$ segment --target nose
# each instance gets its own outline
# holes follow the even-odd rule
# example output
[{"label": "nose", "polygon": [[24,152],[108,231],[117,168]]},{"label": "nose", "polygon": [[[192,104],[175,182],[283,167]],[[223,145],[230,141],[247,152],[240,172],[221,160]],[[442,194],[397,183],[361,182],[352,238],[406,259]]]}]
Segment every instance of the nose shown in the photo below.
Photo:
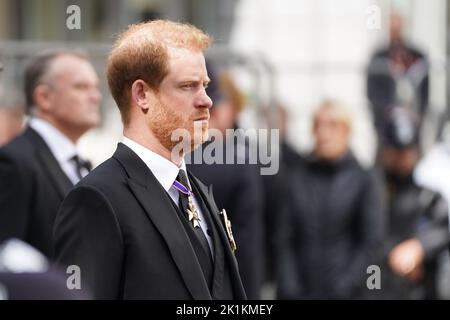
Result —
[{"label": "nose", "polygon": [[94,103],[98,104],[100,103],[102,99],[102,95],[101,91],[97,88],[94,88],[91,92],[91,99]]},{"label": "nose", "polygon": [[207,94],[205,88],[203,88],[199,94],[198,101],[198,102],[196,105],[196,107],[201,108],[206,108],[210,109],[212,107],[213,103],[211,99]]}]

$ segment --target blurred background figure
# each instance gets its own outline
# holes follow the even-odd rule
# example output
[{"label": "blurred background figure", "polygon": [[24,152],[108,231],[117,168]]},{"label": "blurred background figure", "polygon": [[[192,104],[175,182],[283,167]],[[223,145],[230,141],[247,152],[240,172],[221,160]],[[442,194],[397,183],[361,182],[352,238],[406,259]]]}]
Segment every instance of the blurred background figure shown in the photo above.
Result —
[{"label": "blurred background figure", "polygon": [[386,237],[384,243],[384,264],[382,273],[383,277],[381,294],[384,299],[438,299],[437,287],[438,259],[442,252],[448,250],[449,241],[448,220],[448,208],[447,203],[439,194],[417,184],[413,175],[414,170],[420,158],[420,152],[418,143],[419,117],[411,110],[401,106],[392,108],[388,113],[383,134],[383,146],[381,150],[381,159],[385,173],[388,210]]},{"label": "blurred background figure", "polygon": [[[448,122],[444,127],[438,141],[427,151],[419,161],[414,170],[414,179],[418,185],[423,186],[431,190],[438,192],[444,197],[447,203],[450,203],[450,126]],[[437,259],[438,263],[437,282],[438,298],[443,299],[450,299],[450,257],[449,252],[443,251]]]},{"label": "blurred background figure", "polygon": [[78,290],[70,290],[67,286],[67,276],[63,270],[51,266],[50,261],[38,251],[24,242],[17,239],[11,239],[4,242],[0,247],[0,300],[57,300],[88,299],[87,295],[83,296]]},{"label": "blurred background figure", "polygon": [[273,175],[265,175],[261,176],[264,192],[264,224],[265,228],[264,245],[265,250],[263,298],[274,298],[276,289],[276,276],[275,271],[277,262],[276,231],[275,225],[277,225],[280,217],[280,212],[284,211],[289,201],[289,185],[291,168],[299,164],[302,160],[300,155],[287,140],[287,134],[290,115],[288,109],[278,101],[274,109],[268,107],[264,109],[263,116],[270,128],[278,129],[280,138],[279,159],[279,172]]},{"label": "blurred background figure", "polygon": [[366,268],[376,259],[373,255],[377,250],[381,240],[381,193],[380,186],[372,173],[362,169],[349,149],[349,137],[352,125],[351,115],[343,106],[334,101],[326,100],[320,104],[318,111],[314,114],[313,129],[315,144],[312,153],[290,169],[288,185],[289,199],[289,207],[279,222],[277,249],[278,298],[285,299],[349,299],[362,297],[366,284]]},{"label": "blurred background figure", "polygon": [[[259,168],[257,164],[249,164],[248,153],[248,145],[245,137],[241,135],[242,139],[234,137],[235,132],[227,132],[226,129],[239,129],[237,119],[244,106],[244,97],[229,73],[225,72],[220,73],[216,71],[212,65],[208,62],[208,73],[211,81],[206,91],[213,101],[213,106],[210,112],[210,128],[218,130],[222,136],[214,138],[193,152],[190,157],[194,160],[187,166],[199,179],[207,185],[213,185],[214,198],[219,208],[226,210],[232,223],[234,237],[238,247],[236,255],[243,284],[249,299],[260,299],[260,294],[263,272],[263,192]],[[214,146],[223,151],[222,163],[207,164],[200,154],[206,149]],[[226,163],[228,151],[234,155],[232,164]],[[202,159],[201,163],[195,163],[196,156]]]},{"label": "blurred background figure", "polygon": [[27,111],[31,115],[24,133],[0,149],[0,242],[13,237],[27,242],[48,257],[52,256],[52,235],[54,218],[61,202],[70,189],[84,176],[89,173],[89,164],[81,157],[76,145],[79,138],[86,132],[100,123],[100,115],[99,111],[101,95],[98,89],[99,81],[96,72],[86,56],[81,52],[65,50],[44,52],[32,60],[25,72],[25,92]]},{"label": "blurred background figure", "polygon": [[390,44],[385,48],[381,49],[374,54],[370,60],[367,81],[368,99],[370,100],[376,128],[379,134],[383,129],[383,121],[389,108],[396,104],[408,105],[415,113],[419,115],[419,128],[427,108],[429,92],[429,66],[426,57],[422,52],[406,41],[404,34],[405,23],[403,18],[400,13],[394,11],[389,17],[389,36]]}]

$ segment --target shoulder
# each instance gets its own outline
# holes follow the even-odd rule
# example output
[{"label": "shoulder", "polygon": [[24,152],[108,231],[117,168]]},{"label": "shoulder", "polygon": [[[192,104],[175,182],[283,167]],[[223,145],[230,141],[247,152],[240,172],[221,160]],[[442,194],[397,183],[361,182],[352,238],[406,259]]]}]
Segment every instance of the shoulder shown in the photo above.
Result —
[{"label": "shoulder", "polygon": [[444,197],[438,192],[426,187],[417,185],[418,193],[418,199],[421,206],[426,207],[430,207],[440,203],[445,203]]},{"label": "shoulder", "polygon": [[[111,219],[115,222],[115,205],[122,200],[120,196],[122,190],[117,187],[117,174],[108,174],[104,171],[113,164],[114,160],[109,159],[93,171],[86,177],[79,182],[68,194],[63,201],[60,207],[55,224],[56,225],[64,224],[64,220],[85,221],[90,221],[88,225],[99,225],[103,222]],[[110,169],[106,171],[111,173]]]},{"label": "shoulder", "polygon": [[418,48],[413,45],[409,44],[406,47],[410,54],[419,59],[425,59],[425,54]]},{"label": "shoulder", "polygon": [[377,50],[373,53],[371,58],[372,60],[377,59],[382,59],[387,57],[389,51],[388,47],[384,47]]},{"label": "shoulder", "polygon": [[91,171],[85,178],[81,180],[77,186],[89,186],[93,187],[97,186],[102,188],[106,188],[114,182],[121,181],[126,178],[126,172],[118,161],[114,158],[109,158]]},{"label": "shoulder", "polygon": [[76,201],[84,201],[81,199],[87,199],[91,197],[98,199],[108,200],[108,202],[114,201],[123,191],[127,189],[127,176],[124,170],[118,161],[114,158],[110,158],[93,170],[72,189],[68,197],[72,197],[76,196],[78,200]]},{"label": "shoulder", "polygon": [[372,188],[382,183],[381,182],[379,174],[374,168],[370,167],[363,167],[359,161],[351,151],[347,156],[345,162],[345,170],[352,178],[353,183],[361,185],[362,190],[367,190]]},{"label": "shoulder", "polygon": [[35,154],[35,148],[31,142],[27,137],[22,134],[22,135],[16,138],[6,145],[0,148],[0,173],[3,177],[6,175],[10,175],[17,178],[18,173],[22,173],[26,176],[30,176],[30,172],[35,172],[39,170],[38,162],[37,162]]},{"label": "shoulder", "polygon": [[4,146],[0,148],[0,159],[11,159],[19,161],[26,161],[30,159],[30,155],[34,152],[34,147],[28,137],[23,133]]},{"label": "shoulder", "polygon": [[364,168],[356,157],[353,151],[348,151],[348,152],[344,157],[342,160],[342,163],[344,167],[350,170],[352,170],[359,173],[363,175],[370,175],[371,169]]}]

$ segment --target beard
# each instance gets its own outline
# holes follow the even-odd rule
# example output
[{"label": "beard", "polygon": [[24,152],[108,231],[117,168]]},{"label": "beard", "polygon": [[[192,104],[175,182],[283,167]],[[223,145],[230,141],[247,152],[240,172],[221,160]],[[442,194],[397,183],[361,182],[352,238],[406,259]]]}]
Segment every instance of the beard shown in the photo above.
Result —
[{"label": "beard", "polygon": [[175,111],[174,108],[168,105],[164,104],[159,100],[153,109],[150,117],[149,126],[155,136],[159,141],[167,150],[171,151],[177,146],[181,146],[183,156],[198,147],[208,139],[208,126],[201,123],[197,123],[193,120],[209,114],[209,110],[197,110],[191,114],[185,115],[187,114]]}]

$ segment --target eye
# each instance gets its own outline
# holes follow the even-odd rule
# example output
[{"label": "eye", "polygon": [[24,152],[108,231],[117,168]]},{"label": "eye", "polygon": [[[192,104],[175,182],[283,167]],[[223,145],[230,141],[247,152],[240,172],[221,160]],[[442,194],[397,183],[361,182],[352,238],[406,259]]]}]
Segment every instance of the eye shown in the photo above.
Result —
[{"label": "eye", "polygon": [[84,83],[77,83],[73,86],[77,89],[80,90],[85,90],[89,88],[89,85],[88,85]]},{"label": "eye", "polygon": [[184,83],[186,84],[183,84],[182,83],[181,88],[185,89],[189,89],[194,87],[196,85],[193,83]]}]

